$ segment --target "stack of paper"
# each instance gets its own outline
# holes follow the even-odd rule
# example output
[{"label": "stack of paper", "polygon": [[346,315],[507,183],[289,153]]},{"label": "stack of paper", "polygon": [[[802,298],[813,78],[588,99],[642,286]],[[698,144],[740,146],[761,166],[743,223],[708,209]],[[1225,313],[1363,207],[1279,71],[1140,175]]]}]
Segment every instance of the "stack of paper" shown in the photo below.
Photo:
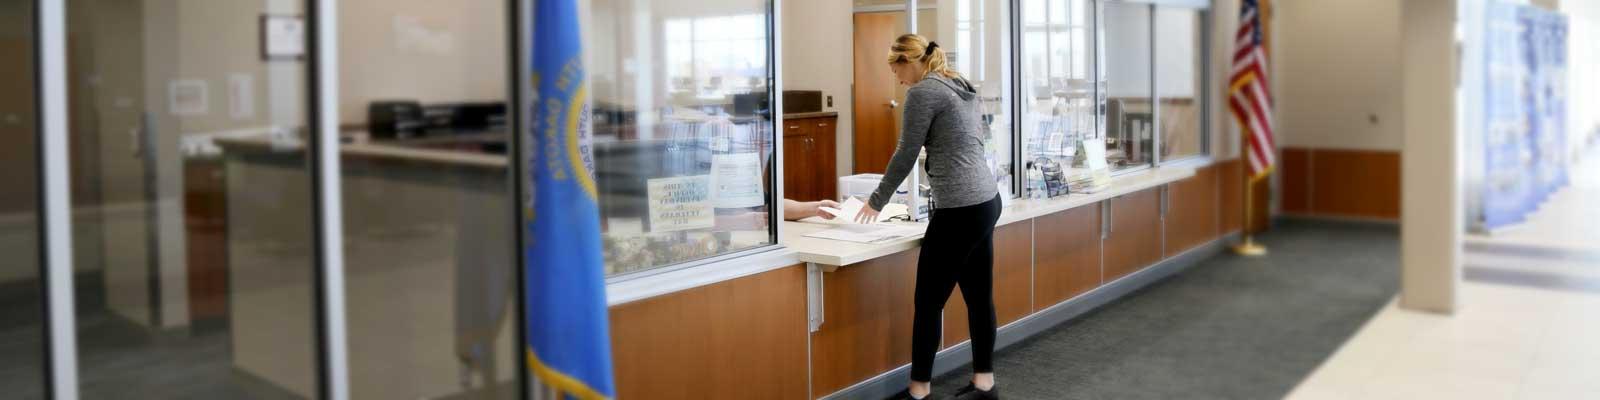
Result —
[{"label": "stack of paper", "polygon": [[[835,216],[834,221],[851,223],[855,223],[855,216],[867,205],[857,198],[851,197],[844,202],[839,209],[828,207],[819,208],[824,212]],[[875,222],[885,222],[899,216],[904,216],[908,215],[908,208],[903,204],[892,203],[885,205],[884,210],[880,210]]]},{"label": "stack of paper", "polygon": [[888,241],[908,237],[916,234],[920,231],[915,227],[900,226],[888,224],[842,224],[829,229],[802,235],[808,237],[863,243],[874,243]]}]

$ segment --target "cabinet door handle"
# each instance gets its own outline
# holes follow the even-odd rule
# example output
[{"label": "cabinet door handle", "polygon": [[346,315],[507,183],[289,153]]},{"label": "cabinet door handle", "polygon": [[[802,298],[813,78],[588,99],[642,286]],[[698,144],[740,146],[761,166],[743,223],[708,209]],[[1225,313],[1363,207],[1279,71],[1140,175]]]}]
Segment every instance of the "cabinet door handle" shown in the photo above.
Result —
[{"label": "cabinet door handle", "polygon": [[821,127],[825,127],[829,125],[826,123],[819,123],[818,126]]},{"label": "cabinet door handle", "polygon": [[1108,235],[1114,234],[1115,223],[1115,205],[1118,198],[1114,198],[1108,202],[1108,218],[1107,231]]},{"label": "cabinet door handle", "polygon": [[799,126],[797,125],[793,125],[789,126],[789,129],[799,129]]}]

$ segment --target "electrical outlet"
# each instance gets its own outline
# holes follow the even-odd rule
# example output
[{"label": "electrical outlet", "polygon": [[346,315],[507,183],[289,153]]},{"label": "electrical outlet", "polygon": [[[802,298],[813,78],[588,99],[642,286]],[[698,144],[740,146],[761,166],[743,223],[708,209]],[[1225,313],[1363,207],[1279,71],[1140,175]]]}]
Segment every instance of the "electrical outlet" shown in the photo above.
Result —
[{"label": "electrical outlet", "polygon": [[828,108],[832,108],[833,106],[833,96],[829,95],[825,98],[826,103],[826,107]]}]

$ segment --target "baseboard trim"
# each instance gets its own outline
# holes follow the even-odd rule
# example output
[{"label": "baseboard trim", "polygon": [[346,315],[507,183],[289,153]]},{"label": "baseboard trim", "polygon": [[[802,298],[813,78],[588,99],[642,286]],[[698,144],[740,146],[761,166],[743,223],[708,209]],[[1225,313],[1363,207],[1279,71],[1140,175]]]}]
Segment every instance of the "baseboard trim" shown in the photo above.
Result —
[{"label": "baseboard trim", "polygon": [[[1083,294],[1022,318],[999,328],[996,344],[997,350],[1004,349],[1115,301],[1138,290],[1188,269],[1223,252],[1229,244],[1239,239],[1239,233],[1231,233],[1191,249]],[[823,397],[823,399],[876,399],[888,397],[902,390],[909,379],[910,365],[902,366]],[[937,353],[934,366],[934,376],[942,375],[970,363],[972,356],[969,340]]]}]

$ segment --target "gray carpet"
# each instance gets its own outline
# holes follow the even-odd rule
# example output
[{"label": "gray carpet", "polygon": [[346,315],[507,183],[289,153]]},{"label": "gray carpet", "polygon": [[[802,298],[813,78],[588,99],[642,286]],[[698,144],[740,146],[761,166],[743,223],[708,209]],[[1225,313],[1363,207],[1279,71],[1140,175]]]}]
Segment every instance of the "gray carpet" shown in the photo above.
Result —
[{"label": "gray carpet", "polygon": [[[1286,221],[1258,239],[1272,250],[1265,258],[1242,258],[1226,253],[996,354],[997,379],[1006,399],[1276,399],[1283,397],[1384,305],[1398,291],[1398,227],[1324,222]],[[936,393],[952,393],[970,380],[969,368],[964,367],[936,379]]]}]

